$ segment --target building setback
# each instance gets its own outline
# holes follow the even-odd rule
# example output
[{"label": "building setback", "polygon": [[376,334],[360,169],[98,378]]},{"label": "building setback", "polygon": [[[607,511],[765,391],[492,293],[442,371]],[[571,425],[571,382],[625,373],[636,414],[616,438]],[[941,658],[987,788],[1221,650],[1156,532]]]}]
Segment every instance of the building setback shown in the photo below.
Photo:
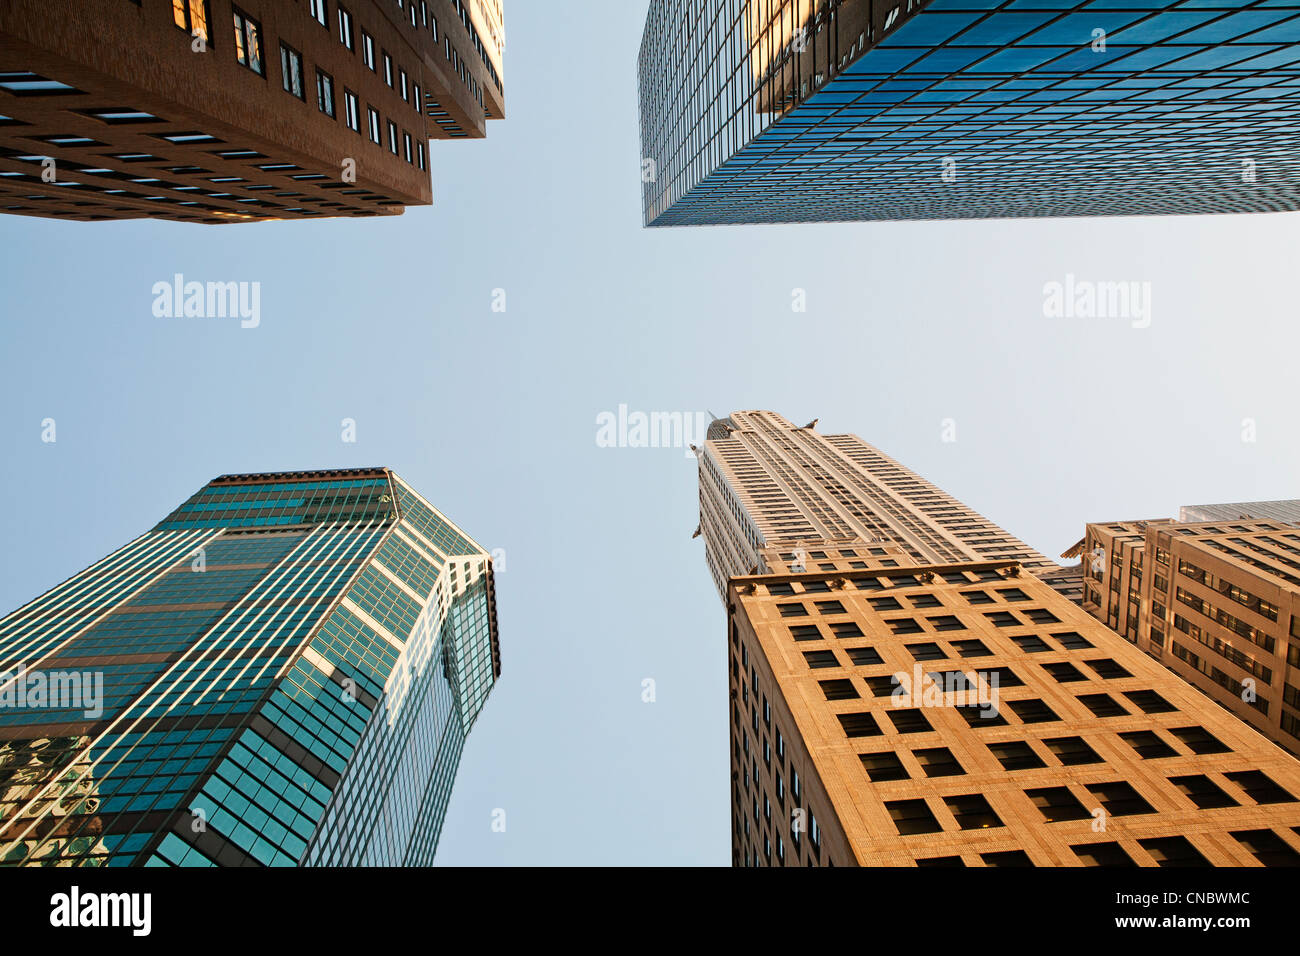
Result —
[{"label": "building setback", "polygon": [[[433,860],[463,744],[501,669],[491,560],[489,555],[388,469],[225,476],[212,481],[150,531],[0,621],[0,860],[9,865],[121,866],[426,865]],[[95,680],[103,683],[97,701],[85,691]]]},{"label": "building setback", "polygon": [[1188,523],[1163,520],[1088,524],[1082,550],[1084,573],[1084,609],[1248,724],[1293,753],[1300,753],[1300,572],[1300,528],[1279,521],[1228,519]]},{"label": "building setback", "polygon": [[1275,501],[1227,503],[1183,506],[1180,510],[1179,521],[1185,523],[1228,521],[1236,521],[1242,519],[1255,519],[1277,521],[1300,526],[1300,500],[1282,500]]},{"label": "building setback", "polygon": [[87,221],[148,218],[207,223],[393,214],[433,202],[428,151],[433,141],[484,137],[488,120],[505,116],[501,58],[504,40],[498,0],[141,0],[9,0],[0,7],[0,212]]},{"label": "building setback", "polygon": [[[700,457],[701,533],[727,609],[733,865],[1041,866],[1277,865],[1300,862],[1300,763],[1092,617],[1042,579],[1061,570],[1004,532],[978,556],[953,531],[988,523],[949,498],[853,436],[818,436],[768,412],[742,412],[715,423]],[[867,472],[863,480],[825,451],[827,445]],[[752,570],[731,570],[757,552]],[[862,527],[838,527],[850,514]]]},{"label": "building setback", "polygon": [[1300,201],[1300,0],[1205,0],[1177,4],[1141,0],[715,0],[651,0],[639,58],[644,223],[653,226],[829,221],[1228,213],[1293,210]]}]

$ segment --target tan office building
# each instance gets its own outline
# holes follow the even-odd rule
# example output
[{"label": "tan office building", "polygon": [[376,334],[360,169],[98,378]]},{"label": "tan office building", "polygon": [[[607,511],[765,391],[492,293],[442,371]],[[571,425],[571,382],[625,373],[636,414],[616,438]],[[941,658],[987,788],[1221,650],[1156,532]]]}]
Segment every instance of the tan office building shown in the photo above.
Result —
[{"label": "tan office building", "polygon": [[1088,524],[1086,539],[1077,547],[1084,560],[1084,609],[1267,737],[1294,753],[1300,753],[1300,572],[1300,528],[1277,520],[1225,520],[1189,523],[1157,520]]},{"label": "tan office building", "polygon": [[484,137],[488,120],[504,118],[503,31],[498,0],[63,0],[8,0],[0,6],[0,212],[86,221],[145,218],[207,223],[386,215],[433,201],[428,152],[435,141]]},{"label": "tan office building", "polygon": [[700,457],[701,523],[708,561],[728,608],[733,862],[738,865],[1044,866],[1269,865],[1300,861],[1300,763],[1085,613],[1038,576],[1060,573],[1046,558],[854,436],[821,436],[767,412],[745,412],[715,423]]}]

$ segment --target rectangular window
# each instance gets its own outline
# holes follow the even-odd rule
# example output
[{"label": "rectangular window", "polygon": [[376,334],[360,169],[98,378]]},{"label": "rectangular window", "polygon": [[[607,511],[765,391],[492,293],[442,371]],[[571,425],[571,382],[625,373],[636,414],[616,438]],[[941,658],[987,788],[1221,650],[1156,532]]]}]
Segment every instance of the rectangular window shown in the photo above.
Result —
[{"label": "rectangular window", "polygon": [[318,106],[320,111],[333,118],[335,114],[333,86],[333,81],[330,75],[317,69],[316,77],[317,81]]},{"label": "rectangular window", "polygon": [[388,128],[388,140],[391,153],[395,155],[399,155],[398,132],[396,124],[390,120],[387,124]]},{"label": "rectangular window", "polygon": [[283,89],[300,99],[305,99],[301,54],[281,42],[280,53]]},{"label": "rectangular window", "polygon": [[338,8],[339,36],[340,42],[350,51],[354,50],[354,40],[352,20],[352,16],[350,12],[341,6]]},{"label": "rectangular window", "polygon": [[416,146],[416,156],[419,169],[423,171],[426,169],[426,162],[424,148],[425,150],[424,143],[417,141]]},{"label": "rectangular window", "polygon": [[407,72],[403,69],[399,69],[400,92],[403,100],[409,102],[409,86]]},{"label": "rectangular window", "polygon": [[183,29],[193,37],[201,37],[205,42],[209,40],[209,31],[210,15],[208,0],[172,0],[174,22],[177,27]]},{"label": "rectangular window", "polygon": [[369,133],[371,141],[376,144],[382,144],[382,135],[380,125],[380,118],[378,112],[372,107],[368,107]]},{"label": "rectangular window", "polygon": [[382,55],[383,59],[385,80],[386,84],[392,88],[394,87],[394,78],[393,63],[390,55],[386,51]]},{"label": "rectangular window", "polygon": [[259,75],[265,74],[262,59],[260,38],[261,30],[260,24],[250,18],[237,8],[233,8],[233,23],[237,61]]},{"label": "rectangular window", "polygon": [[362,52],[362,58],[365,65],[372,71],[376,71],[374,42],[372,37],[365,31],[361,30]]},{"label": "rectangular window", "polygon": [[309,11],[311,16],[322,26],[328,26],[327,0],[309,0]]},{"label": "rectangular window", "polygon": [[348,128],[359,133],[360,132],[359,119],[359,104],[357,96],[354,92],[345,89],[345,122]]},{"label": "rectangular window", "polygon": [[405,159],[408,164],[412,164],[414,162],[413,155],[413,148],[412,139],[409,133],[403,132]]}]

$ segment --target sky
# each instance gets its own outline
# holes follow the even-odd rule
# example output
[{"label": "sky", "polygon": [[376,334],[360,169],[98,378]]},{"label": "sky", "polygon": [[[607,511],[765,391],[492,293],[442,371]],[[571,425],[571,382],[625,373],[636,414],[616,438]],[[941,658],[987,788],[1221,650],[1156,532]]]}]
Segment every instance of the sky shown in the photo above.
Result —
[{"label": "sky", "polygon": [[[438,850],[438,865],[729,865],[726,619],[702,558],[695,462],[682,448],[603,447],[596,441],[601,413],[773,409],[799,424],[819,417],[821,432],[854,432],[1052,557],[1079,540],[1088,521],[1176,516],[1180,504],[1300,497],[1296,405],[1298,215],[768,226],[643,230],[635,63],[647,0],[507,3],[506,120],[491,123],[487,140],[433,144],[434,204],[391,219],[214,226],[152,222],[81,224],[0,215],[0,499],[0,614],[14,609],[148,529],[212,477],[231,473],[388,465],[485,547],[495,549],[503,673],[468,741]],[[188,280],[260,282],[262,322],[154,317],[152,287],[179,272]],[[1048,316],[1044,287],[1067,280],[1150,284],[1151,321]],[[344,442],[344,419],[356,421],[356,442]]]}]

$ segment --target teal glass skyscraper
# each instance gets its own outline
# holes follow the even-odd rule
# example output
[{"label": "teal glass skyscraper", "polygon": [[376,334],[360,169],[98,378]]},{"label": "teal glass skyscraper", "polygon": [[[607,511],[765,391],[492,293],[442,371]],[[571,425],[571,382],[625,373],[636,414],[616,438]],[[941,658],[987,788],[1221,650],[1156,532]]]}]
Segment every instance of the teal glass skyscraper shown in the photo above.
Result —
[{"label": "teal glass skyscraper", "polygon": [[785,222],[1262,212],[1300,209],[1300,0],[651,0],[639,62],[644,222],[652,226]]},{"label": "teal glass skyscraper", "polygon": [[386,468],[337,471],[226,476],[213,480],[150,531],[0,621],[0,860],[10,865],[426,865],[433,859],[462,747],[501,669],[491,556]]}]

